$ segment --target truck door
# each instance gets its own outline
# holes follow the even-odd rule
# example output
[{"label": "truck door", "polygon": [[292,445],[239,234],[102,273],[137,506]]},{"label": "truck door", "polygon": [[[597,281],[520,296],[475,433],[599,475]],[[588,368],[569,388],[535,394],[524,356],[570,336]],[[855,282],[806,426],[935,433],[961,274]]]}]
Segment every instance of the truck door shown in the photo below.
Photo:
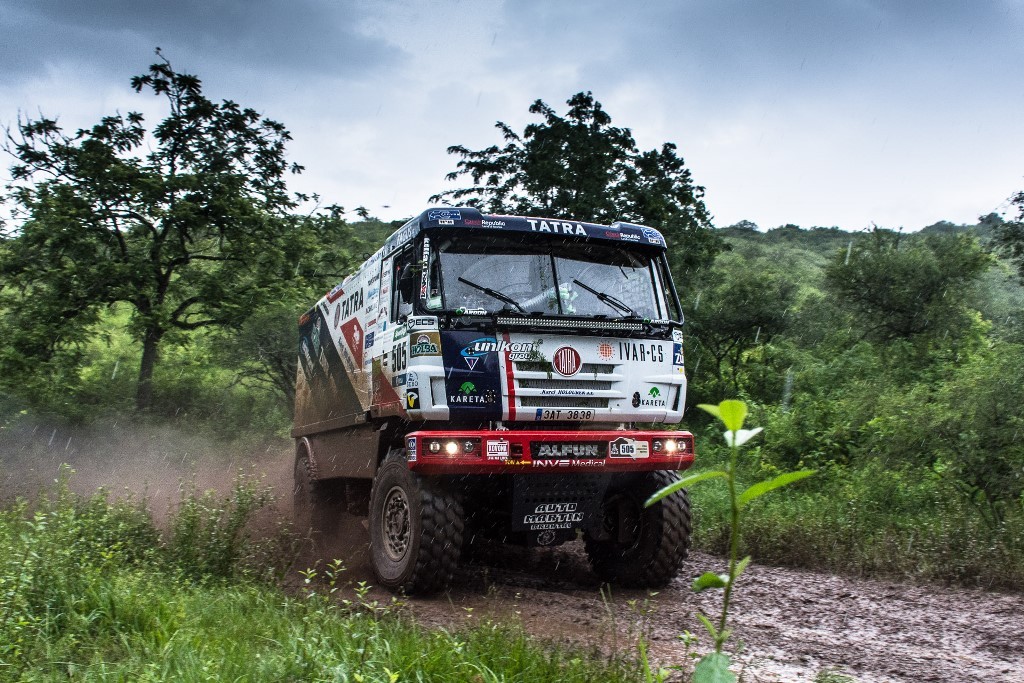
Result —
[{"label": "truck door", "polygon": [[413,269],[414,251],[411,245],[382,260],[380,307],[378,322],[379,346],[375,343],[375,349],[380,349],[379,368],[374,377],[374,409],[379,416],[404,413],[401,403],[409,357],[409,341],[406,320],[413,310],[412,303],[416,294],[418,282],[415,278]]}]

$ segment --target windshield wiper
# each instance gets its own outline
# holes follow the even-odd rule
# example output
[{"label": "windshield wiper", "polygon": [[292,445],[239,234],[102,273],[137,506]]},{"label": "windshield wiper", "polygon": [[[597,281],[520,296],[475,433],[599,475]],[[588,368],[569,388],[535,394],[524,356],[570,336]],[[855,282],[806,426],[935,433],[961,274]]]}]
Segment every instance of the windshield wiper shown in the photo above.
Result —
[{"label": "windshield wiper", "polygon": [[458,281],[470,286],[498,300],[515,307],[518,311],[524,315],[528,315],[527,311],[515,300],[501,292],[490,288],[479,285],[460,276]]},{"label": "windshield wiper", "polygon": [[601,301],[607,304],[611,307],[620,311],[626,313],[632,317],[641,317],[635,310],[620,300],[613,296],[596,290],[585,284],[577,279],[573,279],[573,282],[596,296]]}]

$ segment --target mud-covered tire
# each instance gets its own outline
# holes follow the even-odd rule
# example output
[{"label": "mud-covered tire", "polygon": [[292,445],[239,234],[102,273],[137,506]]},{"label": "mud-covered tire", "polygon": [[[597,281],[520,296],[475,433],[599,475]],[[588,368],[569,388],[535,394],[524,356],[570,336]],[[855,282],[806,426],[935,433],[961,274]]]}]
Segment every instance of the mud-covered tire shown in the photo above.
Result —
[{"label": "mud-covered tire", "polygon": [[371,494],[369,521],[371,563],[379,584],[389,589],[411,595],[435,592],[447,588],[450,584],[459,560],[463,541],[464,515],[461,504],[456,497],[409,470],[403,451],[388,457],[377,471]]},{"label": "mud-covered tire", "polygon": [[339,488],[332,483],[319,480],[314,462],[303,447],[297,451],[294,465],[292,501],[294,529],[300,537],[309,540],[310,548],[317,557],[323,556],[326,547],[338,524],[338,515],[344,510],[344,501]]},{"label": "mud-covered tire", "polygon": [[632,485],[624,488],[611,490],[604,500],[603,507],[604,538],[585,536],[585,548],[593,569],[602,580],[627,587],[650,588],[664,586],[678,574],[690,546],[691,517],[688,493],[684,490],[677,491],[649,508],[643,508],[644,501],[657,491],[678,480],[678,474],[670,471],[652,471]]}]

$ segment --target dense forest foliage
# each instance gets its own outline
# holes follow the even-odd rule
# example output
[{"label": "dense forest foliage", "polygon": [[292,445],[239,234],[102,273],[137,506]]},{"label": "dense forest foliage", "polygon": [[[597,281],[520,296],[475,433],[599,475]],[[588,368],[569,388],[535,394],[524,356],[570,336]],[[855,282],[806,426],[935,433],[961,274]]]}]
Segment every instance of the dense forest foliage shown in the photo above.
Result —
[{"label": "dense forest foliage", "polygon": [[[449,150],[463,158],[451,180],[469,176],[474,186],[438,193],[496,210],[544,208],[582,220],[618,217],[653,223],[665,230],[687,320],[688,405],[739,397],[753,408],[749,422],[766,430],[745,466],[751,478],[799,467],[814,467],[820,475],[753,509],[745,543],[757,559],[864,572],[881,571],[993,585],[1024,586],[1024,289],[1020,286],[1021,222],[988,215],[974,225],[935,224],[913,234],[879,227],[859,232],[789,225],[763,230],[748,221],[718,229],[673,144],[646,153],[636,149],[628,129],[617,128],[589,93],[578,94],[564,118],[539,100],[530,110],[543,119],[519,134],[499,123],[506,144],[475,152],[456,145]],[[209,430],[227,440],[241,432],[287,435],[295,370],[296,318],[397,227],[359,212],[354,222],[338,206],[321,206],[319,197],[289,196],[284,186],[286,129],[228,101],[217,105],[203,95],[198,79],[177,73],[164,60],[133,81],[134,89],[167,98],[169,116],[149,132],[138,114],[110,116],[92,128],[67,134],[52,120],[22,121],[6,138],[14,166],[0,248],[0,430],[10,432],[27,421],[92,422],[129,415]],[[578,183],[568,195],[550,150],[590,150],[618,161],[601,172],[622,181],[610,195],[600,182],[588,201]],[[710,486],[696,494],[698,542],[713,549],[724,543],[720,493]],[[713,426],[691,409],[683,426],[698,433],[700,466],[722,457]],[[586,160],[572,158],[562,167],[588,169]]]}]

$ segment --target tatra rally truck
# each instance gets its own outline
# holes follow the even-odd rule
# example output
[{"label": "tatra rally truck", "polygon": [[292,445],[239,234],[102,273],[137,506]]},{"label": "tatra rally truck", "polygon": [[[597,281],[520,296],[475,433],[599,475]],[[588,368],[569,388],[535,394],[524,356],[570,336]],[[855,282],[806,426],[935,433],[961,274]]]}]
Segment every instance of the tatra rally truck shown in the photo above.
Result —
[{"label": "tatra rally truck", "polygon": [[381,586],[408,593],[437,591],[449,585],[465,546],[475,539],[545,548],[581,538],[595,574],[602,580],[637,588],[663,585],[676,576],[688,551],[691,521],[687,493],[683,489],[646,508],[643,502],[694,462],[694,435],[671,428],[681,421],[685,398],[681,308],[669,271],[664,237],[653,228],[620,222],[606,226],[570,220],[482,214],[474,208],[434,208],[408,221],[351,275],[324,296],[299,319],[300,341],[293,436],[296,440],[295,499],[298,523],[317,533],[328,533],[339,509],[368,516],[371,564]]}]

